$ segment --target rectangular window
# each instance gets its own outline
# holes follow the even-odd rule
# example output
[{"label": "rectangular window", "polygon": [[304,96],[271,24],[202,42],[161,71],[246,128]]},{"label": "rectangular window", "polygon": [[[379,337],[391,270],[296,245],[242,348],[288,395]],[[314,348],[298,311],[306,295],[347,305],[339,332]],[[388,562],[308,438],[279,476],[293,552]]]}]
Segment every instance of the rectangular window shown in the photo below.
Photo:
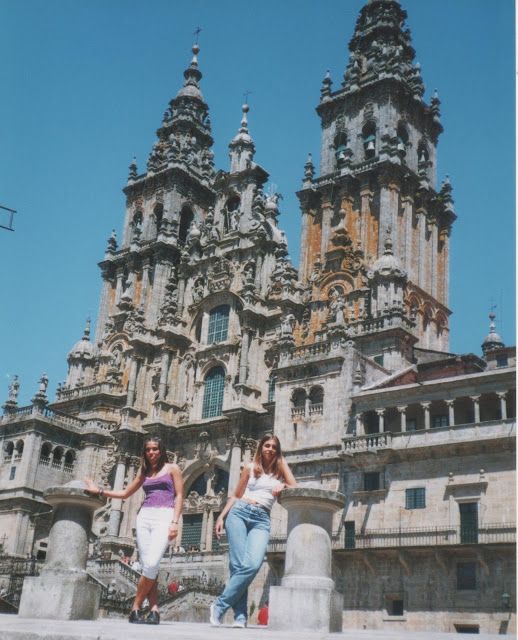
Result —
[{"label": "rectangular window", "polygon": [[16,466],[15,468],[14,466],[10,468],[10,471],[9,480],[13,480],[15,478],[16,472]]},{"label": "rectangular window", "polygon": [[508,366],[508,359],[507,355],[501,355],[496,357],[496,366],[499,368]]},{"label": "rectangular window", "polygon": [[407,417],[406,424],[406,431],[412,432],[417,430],[417,426],[416,419],[412,418],[408,419]]},{"label": "rectangular window", "polygon": [[387,612],[389,616],[404,616],[404,604],[403,599],[397,598],[386,598],[386,606]]},{"label": "rectangular window", "polygon": [[355,521],[344,521],[344,545],[346,549],[351,549],[355,548]]},{"label": "rectangular window", "polygon": [[462,544],[474,544],[478,543],[478,502],[466,502],[464,503],[459,503],[460,519],[460,536]]},{"label": "rectangular window", "polygon": [[208,344],[218,343],[226,340],[228,334],[229,312],[230,309],[228,305],[222,305],[215,308],[210,312],[208,331]]},{"label": "rectangular window", "polygon": [[476,590],[477,587],[476,562],[458,562],[456,569],[457,585],[457,590]]},{"label": "rectangular window", "polygon": [[433,415],[431,420],[431,424],[432,428],[436,428],[449,426],[449,422],[448,415]]},{"label": "rectangular window", "polygon": [[200,550],[203,514],[188,514],[183,516],[182,538],[181,545],[187,552],[196,550],[196,552]]},{"label": "rectangular window", "polygon": [[374,491],[380,489],[380,472],[364,472],[364,491]]},{"label": "rectangular window", "polygon": [[413,509],[420,509],[425,508],[425,490],[424,486],[419,488],[410,488],[405,491],[406,504],[405,508],[408,510]]}]

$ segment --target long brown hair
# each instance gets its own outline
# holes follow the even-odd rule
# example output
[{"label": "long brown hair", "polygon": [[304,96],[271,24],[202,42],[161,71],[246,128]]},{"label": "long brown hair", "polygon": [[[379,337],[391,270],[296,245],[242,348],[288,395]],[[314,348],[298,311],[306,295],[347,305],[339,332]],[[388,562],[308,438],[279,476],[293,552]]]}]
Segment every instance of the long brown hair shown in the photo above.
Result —
[{"label": "long brown hair", "polygon": [[281,479],[283,475],[280,465],[282,458],[281,444],[277,436],[270,434],[266,434],[261,439],[258,444],[253,461],[254,468],[253,466],[254,475],[256,478],[265,473],[266,473],[263,463],[262,456],[262,448],[265,442],[269,440],[273,440],[277,446],[275,457],[270,468],[267,472],[272,474],[277,478]]},{"label": "long brown hair", "polygon": [[157,473],[168,463],[168,458],[166,449],[160,437],[158,436],[149,436],[144,441],[141,456],[141,473],[143,476],[147,476],[151,473],[152,469],[151,465],[146,456],[146,447],[150,442],[154,442],[158,445],[160,456],[157,463]]}]

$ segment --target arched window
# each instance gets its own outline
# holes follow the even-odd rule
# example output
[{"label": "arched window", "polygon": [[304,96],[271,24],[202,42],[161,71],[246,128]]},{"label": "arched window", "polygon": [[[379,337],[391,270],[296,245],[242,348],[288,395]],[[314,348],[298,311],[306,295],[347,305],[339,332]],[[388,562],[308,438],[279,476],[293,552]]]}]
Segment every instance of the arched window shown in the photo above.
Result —
[{"label": "arched window", "polygon": [[156,234],[157,236],[159,232],[162,224],[163,216],[163,206],[161,203],[157,203],[154,208],[153,211],[154,222],[155,224]]},{"label": "arched window", "polygon": [[186,241],[187,235],[191,224],[194,218],[193,213],[189,206],[184,206],[181,211],[180,215],[180,219],[178,235],[178,242],[180,245],[184,245]]},{"label": "arched window", "polygon": [[348,141],[347,135],[345,131],[339,131],[335,137],[334,141],[335,155],[337,162],[337,167],[341,167],[346,158],[345,150],[347,149]]},{"label": "arched window", "polygon": [[309,407],[309,411],[310,415],[315,414],[323,414],[323,408],[324,392],[321,386],[313,387],[310,392],[309,397],[310,402]]},{"label": "arched window", "polygon": [[74,451],[72,450],[68,450],[65,455],[65,459],[64,466],[65,470],[71,472],[73,468],[76,456]]},{"label": "arched window", "polygon": [[215,471],[215,476],[213,482],[213,491],[215,495],[223,491],[225,494],[228,490],[229,477],[229,473],[223,469],[217,468]]},{"label": "arched window", "polygon": [[224,229],[225,233],[235,230],[236,226],[236,213],[240,206],[240,199],[238,195],[234,195],[229,197],[225,205],[224,212]]},{"label": "arched window", "polygon": [[369,122],[363,127],[362,134],[364,150],[366,159],[374,158],[376,154],[376,128],[374,122]]},{"label": "arched window", "polygon": [[305,416],[306,393],[304,389],[296,389],[292,395],[292,417]]},{"label": "arched window", "polygon": [[229,316],[230,307],[227,305],[221,305],[214,308],[210,311],[209,317],[208,336],[207,340],[208,344],[211,344],[227,340]]},{"label": "arched window", "polygon": [[205,496],[207,492],[207,481],[205,473],[200,474],[191,485],[189,489],[189,494],[192,492],[196,492],[200,496]]},{"label": "arched window", "polygon": [[14,450],[14,446],[13,442],[10,441],[5,443],[4,448],[4,460],[7,461],[11,460],[12,455]]},{"label": "arched window", "polygon": [[429,153],[428,148],[425,142],[423,141],[422,140],[419,144],[418,151],[418,165],[422,165],[428,162],[429,158]]},{"label": "arched window", "polygon": [[40,455],[40,460],[47,461],[50,459],[51,452],[52,450],[52,445],[48,442],[44,442],[41,448]]},{"label": "arched window", "polygon": [[24,446],[24,442],[23,440],[19,440],[16,444],[15,451],[16,449],[15,455],[15,459],[21,459],[23,452]]},{"label": "arched window", "polygon": [[409,137],[408,132],[406,127],[403,123],[399,123],[397,130],[397,150],[399,155],[403,158],[406,156],[407,148],[409,141]]},{"label": "arched window", "polygon": [[205,386],[202,413],[202,418],[207,418],[220,416],[222,411],[225,379],[225,374],[222,367],[213,367],[208,373],[205,379]]},{"label": "arched window", "polygon": [[55,467],[60,467],[63,457],[64,452],[62,447],[56,447],[53,452],[52,461],[52,466]]}]

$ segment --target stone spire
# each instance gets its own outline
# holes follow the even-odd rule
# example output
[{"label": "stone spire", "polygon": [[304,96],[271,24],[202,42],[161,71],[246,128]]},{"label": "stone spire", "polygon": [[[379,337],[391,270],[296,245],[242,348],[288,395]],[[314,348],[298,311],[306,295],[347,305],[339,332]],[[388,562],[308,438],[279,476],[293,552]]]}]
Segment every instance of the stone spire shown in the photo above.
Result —
[{"label": "stone spire", "polygon": [[495,320],[496,316],[493,310],[489,315],[490,322],[490,326],[489,333],[482,344],[482,350],[485,356],[489,352],[497,349],[505,347],[505,345],[502,339],[498,333],[496,333],[496,329]]},{"label": "stone spire", "polygon": [[409,29],[404,26],[407,14],[396,0],[370,0],[362,9],[358,18],[353,36],[349,44],[350,56],[342,86],[348,91],[356,90],[385,78],[393,78],[401,82],[416,99],[421,99],[424,93],[424,88],[419,65],[414,63],[415,52],[411,45],[411,37]]},{"label": "stone spire", "polygon": [[158,139],[154,145],[147,164],[147,174],[153,174],[174,166],[180,166],[185,170],[206,182],[210,181],[214,174],[213,154],[211,150],[213,142],[208,106],[205,102],[200,87],[200,82],[202,75],[198,63],[198,55],[200,48],[198,44],[192,46],[193,57],[190,64],[184,72],[184,82],[176,97],[171,100],[168,108],[164,114],[162,124],[157,133]]},{"label": "stone spire", "polygon": [[249,133],[247,115],[249,111],[249,104],[242,104],[242,114],[241,125],[238,132],[229,145],[231,165],[230,172],[234,173],[238,171],[242,171],[252,166],[255,150],[255,145]]}]

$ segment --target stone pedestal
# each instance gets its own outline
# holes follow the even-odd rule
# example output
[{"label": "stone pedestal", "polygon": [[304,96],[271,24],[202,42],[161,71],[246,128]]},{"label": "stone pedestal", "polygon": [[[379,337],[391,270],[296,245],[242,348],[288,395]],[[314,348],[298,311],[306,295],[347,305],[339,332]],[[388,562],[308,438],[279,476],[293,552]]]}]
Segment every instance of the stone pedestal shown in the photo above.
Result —
[{"label": "stone pedestal", "polygon": [[340,493],[319,489],[299,487],[284,490],[279,497],[279,503],[288,510],[288,535],[286,551],[284,576],[280,586],[270,588],[269,611],[269,628],[273,630],[309,630],[329,633],[342,631],[343,596],[334,589],[334,582],[331,576],[331,542],[333,513],[344,507],[345,497]]},{"label": "stone pedestal", "polygon": [[39,577],[27,577],[24,582],[19,609],[19,616],[29,618],[72,619],[95,619],[98,614],[101,587],[88,581],[86,566],[88,550],[88,538],[91,528],[93,512],[105,504],[105,499],[88,495],[84,491],[83,483],[74,481],[63,486],[51,487],[44,492],[44,499],[54,507],[52,524],[50,533],[46,563]]}]

